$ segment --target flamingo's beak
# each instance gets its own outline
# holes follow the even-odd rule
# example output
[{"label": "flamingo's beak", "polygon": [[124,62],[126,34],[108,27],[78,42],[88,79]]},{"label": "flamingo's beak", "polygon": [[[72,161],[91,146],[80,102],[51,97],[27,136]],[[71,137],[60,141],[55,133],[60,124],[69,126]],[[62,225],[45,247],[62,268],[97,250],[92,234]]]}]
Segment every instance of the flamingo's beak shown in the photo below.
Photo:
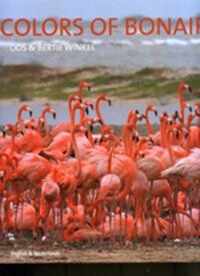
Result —
[{"label": "flamingo's beak", "polygon": [[102,125],[103,125],[103,121],[100,119],[97,121]]},{"label": "flamingo's beak", "polygon": [[196,105],[195,108],[195,112],[196,116],[198,116],[199,118],[200,114],[200,110],[199,106]]},{"label": "flamingo's beak", "polygon": [[168,121],[169,125],[173,125],[173,120],[172,119],[168,119]]},{"label": "flamingo's beak", "polygon": [[175,120],[179,118],[179,114],[177,110],[176,110],[174,114],[174,118]]},{"label": "flamingo's beak", "polygon": [[85,109],[86,114],[89,115],[89,110],[87,106]]},{"label": "flamingo's beak", "polygon": [[185,89],[187,89],[191,94],[192,92],[192,87],[186,84],[184,85]]},{"label": "flamingo's beak", "polygon": [[192,87],[190,86],[189,85],[188,90],[191,94],[193,91],[192,92]]},{"label": "flamingo's beak", "polygon": [[86,84],[88,91],[91,91],[92,89],[92,84],[90,83],[86,83]]},{"label": "flamingo's beak", "polygon": [[51,113],[53,114],[53,119],[56,119],[56,112]]},{"label": "flamingo's beak", "polygon": [[29,112],[29,116],[32,117],[33,116],[33,112],[30,108]]},{"label": "flamingo's beak", "polygon": [[184,137],[187,139],[189,136],[189,132],[187,131],[186,130]]},{"label": "flamingo's beak", "polygon": [[90,131],[93,132],[93,128],[94,129],[92,124],[88,127],[90,127]]},{"label": "flamingo's beak", "polygon": [[99,140],[100,145],[104,140],[103,134]]},{"label": "flamingo's beak", "polygon": [[137,117],[139,121],[143,121],[141,120],[145,119],[145,115],[143,114],[137,113]]},{"label": "flamingo's beak", "polygon": [[134,134],[133,133],[132,140],[134,140],[137,144],[139,141],[140,140],[138,135]]},{"label": "flamingo's beak", "polygon": [[149,142],[152,144],[154,144],[154,141],[152,137],[149,137]]},{"label": "flamingo's beak", "polygon": [[41,120],[41,126],[44,127],[45,125],[45,124],[44,120]]},{"label": "flamingo's beak", "polygon": [[188,107],[189,112],[192,112],[193,110],[192,106],[190,104]]},{"label": "flamingo's beak", "polygon": [[85,135],[88,139],[89,135],[88,130],[85,130]]},{"label": "flamingo's beak", "polygon": [[112,102],[109,98],[108,100],[108,105],[111,106],[112,106]]},{"label": "flamingo's beak", "polygon": [[80,102],[81,103],[82,103],[82,99],[78,96],[74,96],[74,100],[76,100]]},{"label": "flamingo's beak", "polygon": [[179,136],[179,131],[177,129],[176,134],[176,139],[179,139],[180,135]]},{"label": "flamingo's beak", "polygon": [[4,177],[4,173],[5,174],[3,170],[1,170],[0,173],[0,180],[2,181]]},{"label": "flamingo's beak", "polygon": [[5,126],[2,131],[3,135],[3,137],[5,137],[8,131],[9,130],[7,126]]},{"label": "flamingo's beak", "polygon": [[29,111],[29,116],[32,117],[33,113],[31,108],[28,106],[27,105],[26,110],[28,113]]}]

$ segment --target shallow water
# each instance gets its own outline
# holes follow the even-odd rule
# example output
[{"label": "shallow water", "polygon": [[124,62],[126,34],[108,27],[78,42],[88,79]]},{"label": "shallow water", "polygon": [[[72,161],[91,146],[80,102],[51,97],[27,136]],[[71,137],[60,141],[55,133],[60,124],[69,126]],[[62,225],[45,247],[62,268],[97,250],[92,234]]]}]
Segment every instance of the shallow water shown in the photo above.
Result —
[{"label": "shallow water", "polygon": [[[50,67],[77,68],[88,66],[105,66],[114,67],[138,70],[145,67],[167,67],[175,69],[178,68],[200,68],[200,35],[194,35],[189,36],[179,35],[175,37],[167,36],[163,34],[159,35],[143,36],[139,34],[135,36],[125,36],[120,30],[111,37],[103,36],[99,38],[93,36],[87,32],[81,38],[69,37],[71,38],[55,36],[52,38],[39,37],[41,38],[32,37],[20,38],[13,37],[12,39],[0,38],[0,63],[4,65],[7,64],[39,64]],[[80,45],[91,45],[95,49],[91,51],[76,50],[72,46],[72,50],[68,50],[73,43],[77,43]],[[22,46],[25,42],[29,49],[33,46],[37,50],[23,51],[24,50],[13,51],[12,47],[17,44]],[[39,50],[39,46],[49,43],[60,50],[43,51]]]},{"label": "shallow water", "polygon": [[[165,111],[171,113],[178,109],[178,103],[175,101],[169,103],[165,105],[158,104],[155,100],[147,99],[148,100],[136,101],[134,102],[133,100],[129,101],[121,100],[123,101],[115,100],[112,101],[112,106],[110,107],[105,103],[101,107],[103,117],[107,123],[116,125],[120,125],[124,123],[127,117],[128,111],[132,109],[134,110],[136,109],[140,111],[141,113],[144,112],[145,108],[147,104],[155,104],[159,114]],[[22,104],[21,102],[12,100],[13,101],[0,101],[0,124],[10,123],[14,123],[16,119],[17,110]],[[52,107],[56,110],[57,114],[56,120],[52,120],[51,116],[48,116],[48,121],[51,125],[68,119],[67,107],[66,102],[62,101],[57,101],[55,102],[51,102]],[[36,101],[27,103],[32,107],[34,116],[38,116],[43,108],[44,102]],[[152,113],[150,117],[153,123],[158,122],[158,117],[157,119]],[[94,115],[94,112],[90,112],[91,115]]]}]

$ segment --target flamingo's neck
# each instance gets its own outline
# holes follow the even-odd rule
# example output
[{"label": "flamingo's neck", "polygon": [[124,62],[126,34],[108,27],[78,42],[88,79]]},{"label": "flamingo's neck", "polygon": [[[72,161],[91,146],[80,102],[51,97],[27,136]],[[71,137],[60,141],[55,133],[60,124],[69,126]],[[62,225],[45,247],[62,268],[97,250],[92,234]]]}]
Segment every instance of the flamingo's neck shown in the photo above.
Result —
[{"label": "flamingo's neck", "polygon": [[105,123],[101,114],[100,107],[100,103],[104,100],[100,97],[99,97],[96,102],[96,107],[95,105],[96,113],[98,118],[104,126]]},{"label": "flamingo's neck", "polygon": [[85,114],[83,109],[79,104],[75,106],[74,107],[72,110],[72,119],[71,117],[72,121],[71,119],[72,127],[76,126],[75,125],[76,117],[76,111],[79,110],[80,112],[80,124],[83,125]]},{"label": "flamingo's neck", "polygon": [[72,139],[72,144],[74,149],[75,155],[78,161],[78,168],[76,173],[76,177],[79,178],[81,175],[81,161],[78,147],[75,135],[75,130],[73,129],[71,134],[72,136],[71,135]]},{"label": "flamingo's neck", "polygon": [[195,118],[196,116],[194,114],[190,114],[188,117],[187,124],[186,128],[188,132],[188,135],[186,145],[186,149],[189,154],[190,149],[191,135],[190,127],[191,129],[192,122]]},{"label": "flamingo's neck", "polygon": [[154,135],[153,134],[153,128],[151,122],[150,124],[149,115],[149,110],[147,109],[145,113],[145,117],[146,123],[147,132],[148,136]]},{"label": "flamingo's neck", "polygon": [[189,131],[193,121],[194,120],[196,116],[193,114],[189,114],[187,122],[187,127],[186,127],[188,131]]},{"label": "flamingo's neck", "polygon": [[89,127],[87,131],[88,133],[88,139],[91,145],[93,146],[94,145],[94,141],[92,133]]},{"label": "flamingo's neck", "polygon": [[83,86],[81,85],[79,85],[79,91],[78,89],[77,94],[81,99],[83,96]]},{"label": "flamingo's neck", "polygon": [[181,119],[180,117],[181,121],[180,119],[182,125],[184,126],[185,122],[185,102],[183,92],[184,94],[184,90],[179,88],[178,90],[178,94],[179,104]]},{"label": "flamingo's neck", "polygon": [[109,153],[108,160],[108,173],[111,173],[112,171],[112,162],[113,154],[115,146],[113,144],[112,146]]},{"label": "flamingo's neck", "polygon": [[129,156],[133,155],[132,154],[132,136],[133,128],[132,124],[126,124],[123,129],[122,137],[124,144],[125,149],[125,153]]},{"label": "flamingo's neck", "polygon": [[72,122],[72,118],[73,108],[72,104],[75,99],[74,95],[70,95],[72,96],[69,96],[68,101],[68,106],[69,118],[70,122]]},{"label": "flamingo's neck", "polygon": [[170,158],[172,164],[176,163],[175,162],[175,160],[172,148],[171,139],[174,133],[173,134],[173,130],[168,130],[167,135],[167,148]]},{"label": "flamingo's neck", "polygon": [[130,123],[131,122],[132,114],[132,110],[130,110],[128,114],[127,123]]},{"label": "flamingo's neck", "polygon": [[40,118],[44,119],[45,120],[46,119],[46,115],[49,111],[49,108],[45,108],[42,112],[40,116]]},{"label": "flamingo's neck", "polygon": [[16,133],[15,135],[15,131],[13,128],[12,133],[12,137],[11,135],[12,141],[12,145],[11,149],[13,150],[11,150],[13,155],[14,151],[15,153],[16,147],[15,139]]},{"label": "flamingo's neck", "polygon": [[42,112],[39,118],[39,121],[38,125],[37,130],[40,131],[40,126],[41,128],[40,122],[43,121],[44,123],[44,129],[46,126],[46,115],[49,111],[49,108],[45,108]]},{"label": "flamingo's neck", "polygon": [[18,123],[22,121],[22,115],[25,110],[24,106],[22,106],[19,110],[17,114],[17,121]]},{"label": "flamingo's neck", "polygon": [[160,130],[161,142],[161,146],[164,147],[165,147],[165,130],[164,132],[166,122],[161,120],[160,123]]},{"label": "flamingo's neck", "polygon": [[138,144],[135,151],[135,156],[134,156],[136,160],[138,154],[142,149],[143,151],[143,148],[147,142],[146,139],[141,139]]}]

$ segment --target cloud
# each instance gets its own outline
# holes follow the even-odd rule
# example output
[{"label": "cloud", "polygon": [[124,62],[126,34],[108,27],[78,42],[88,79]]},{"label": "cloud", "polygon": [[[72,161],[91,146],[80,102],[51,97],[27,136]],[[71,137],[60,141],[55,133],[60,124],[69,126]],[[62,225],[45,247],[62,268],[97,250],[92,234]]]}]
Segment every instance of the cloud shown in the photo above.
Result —
[{"label": "cloud", "polygon": [[117,0],[113,1],[105,0],[72,0],[59,0],[55,1],[43,0],[0,0],[0,17],[37,17],[58,16],[75,17],[80,16],[84,18],[89,18],[98,16],[102,16],[106,17],[111,16],[116,16],[121,17],[127,15],[141,14],[151,16],[190,16],[200,12],[200,0],[133,0],[135,1],[127,0]]}]

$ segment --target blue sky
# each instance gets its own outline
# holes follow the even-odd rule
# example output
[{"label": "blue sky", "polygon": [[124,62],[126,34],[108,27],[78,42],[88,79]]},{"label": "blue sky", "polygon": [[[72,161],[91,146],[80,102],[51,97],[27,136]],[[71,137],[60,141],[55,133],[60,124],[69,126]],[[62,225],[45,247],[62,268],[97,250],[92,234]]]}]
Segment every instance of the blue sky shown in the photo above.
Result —
[{"label": "blue sky", "polygon": [[75,17],[80,16],[86,19],[98,16],[108,17],[111,16],[122,17],[127,15],[140,14],[151,16],[161,16],[165,17],[174,16],[179,16],[188,17],[197,13],[200,13],[200,0],[0,0],[0,18],[11,17],[38,17],[40,18],[50,16],[58,16]]}]

